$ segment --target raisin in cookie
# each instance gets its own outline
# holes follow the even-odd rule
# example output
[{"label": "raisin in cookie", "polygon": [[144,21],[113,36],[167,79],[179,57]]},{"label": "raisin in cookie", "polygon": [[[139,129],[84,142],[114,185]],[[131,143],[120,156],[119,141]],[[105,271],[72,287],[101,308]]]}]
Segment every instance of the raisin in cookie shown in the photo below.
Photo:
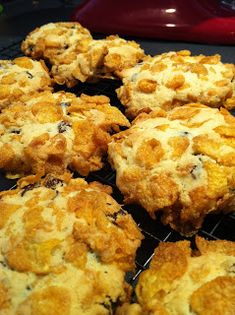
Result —
[{"label": "raisin in cookie", "polygon": [[137,203],[143,206],[154,219],[156,211],[162,211],[162,222],[167,224],[184,235],[192,235],[200,228],[205,217],[208,213],[218,211],[234,211],[235,187],[235,118],[224,108],[219,109],[213,108],[197,103],[178,107],[168,112],[160,109],[149,114],[143,113],[138,116],[130,129],[113,136],[108,152],[110,161],[117,173],[117,185],[125,197],[125,203]]},{"label": "raisin in cookie", "polygon": [[72,179],[65,174],[56,178],[50,175],[40,181],[32,175],[19,181],[18,189],[0,193],[0,294],[0,315],[54,315],[59,313],[65,315],[90,314],[113,314],[112,307],[129,300],[130,292],[130,287],[125,281],[125,271],[133,269],[136,250],[140,244],[142,236],[131,216],[123,210],[119,204],[110,196],[111,188],[95,182],[88,184],[84,179]]},{"label": "raisin in cookie", "polygon": [[52,64],[64,63],[67,64],[71,63],[72,61],[76,59],[78,53],[85,51],[87,46],[90,41],[92,41],[92,37],[89,31],[78,23],[74,22],[60,22],[56,23],[52,23],[46,24],[36,29],[29,34],[23,42],[21,48],[24,53],[28,56],[30,56],[33,58],[42,58],[47,60]]},{"label": "raisin in cookie", "polygon": [[129,122],[125,117],[117,108],[110,105],[109,100],[106,96],[89,96],[84,94],[78,97],[71,93],[59,92],[56,93],[46,92],[34,94],[34,97],[25,96],[21,102],[16,102],[1,112],[0,117],[0,168],[15,175],[20,176],[31,173],[37,173],[44,174],[50,172],[58,174],[64,173],[68,167],[69,168],[78,172],[83,175],[87,175],[90,171],[94,171],[102,168],[103,164],[102,158],[106,155],[108,142],[110,141],[110,136],[109,132],[115,132],[119,131],[119,126],[129,126]]},{"label": "raisin in cookie", "polygon": [[70,63],[61,63],[57,64],[52,67],[52,74],[55,80],[59,84],[65,84],[69,87],[73,86],[79,81],[83,82],[86,81],[94,81],[101,77],[108,78],[118,77],[121,73],[122,70],[133,66],[138,62],[144,58],[144,52],[136,42],[132,41],[127,41],[117,36],[110,36],[102,40],[94,40],[89,43],[87,51],[83,53],[78,54],[74,60]]},{"label": "raisin in cookie", "polygon": [[218,107],[227,101],[227,105],[229,109],[235,107],[235,99],[229,100],[234,92],[234,82],[235,68],[233,64],[225,64],[221,62],[219,55],[209,56],[200,55],[198,56],[191,56],[189,51],[179,51],[166,53],[152,57],[146,57],[143,63],[138,64],[134,67],[123,72],[123,86],[117,90],[117,94],[121,102],[126,108],[126,113],[131,117],[135,117],[141,112],[149,112],[159,107],[166,110],[188,103],[195,102],[199,102],[212,107]]},{"label": "raisin in cookie", "polygon": [[155,254],[150,264],[150,268],[141,274],[136,289],[137,297],[139,304],[125,305],[118,310],[117,315],[139,315],[143,314],[148,315],[211,315],[215,314],[222,315],[230,315],[235,313],[235,243],[227,241],[208,241],[200,237],[196,237],[197,252],[191,252],[189,241],[181,241],[174,243],[162,243],[155,250]]},{"label": "raisin in cookie", "polygon": [[0,60],[0,109],[6,107],[12,102],[18,100],[22,95],[27,94],[32,94],[36,92],[47,90],[51,90],[52,81],[48,73],[48,70],[43,61],[35,61],[27,57],[19,57],[13,60]]}]

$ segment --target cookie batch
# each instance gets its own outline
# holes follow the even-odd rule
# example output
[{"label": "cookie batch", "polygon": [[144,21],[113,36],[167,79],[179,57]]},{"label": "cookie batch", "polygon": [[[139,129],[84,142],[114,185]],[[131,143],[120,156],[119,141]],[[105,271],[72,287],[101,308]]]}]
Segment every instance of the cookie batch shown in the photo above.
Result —
[{"label": "cookie batch", "polygon": [[132,66],[144,58],[144,52],[136,42],[123,39],[116,35],[109,36],[105,39],[99,40],[94,40],[88,30],[84,28],[78,23],[60,23],[50,23],[39,28],[30,33],[22,43],[22,51],[28,56],[35,58],[42,58],[46,60],[52,65],[51,74],[57,84],[62,85],[66,84],[68,87],[72,87],[79,82],[92,81],[102,78],[113,78],[118,77],[120,72]]},{"label": "cookie batch", "polygon": [[[76,22],[60,22],[46,24],[32,31],[22,43],[21,48],[25,56],[0,62],[0,168],[7,178],[18,178],[16,189],[0,192],[0,315],[53,315],[59,312],[64,315],[92,314],[143,315],[192,315],[217,314],[225,315],[235,313],[235,247],[234,242],[223,240],[209,241],[196,235],[195,243],[185,240],[174,243],[162,242],[156,248],[150,264],[140,275],[135,290],[126,281],[126,272],[134,272],[136,253],[144,237],[141,230],[132,217],[112,196],[112,187],[82,178],[100,169],[108,162],[116,172],[116,184],[124,198],[123,203],[138,205],[144,208],[151,217],[162,222],[185,237],[193,236],[199,231],[207,214],[234,211],[235,195],[235,118],[228,112],[235,107],[235,65],[222,62],[219,55],[209,56],[192,56],[189,51],[169,52],[154,56],[147,56],[139,44],[113,34],[103,39],[94,39],[88,30]],[[93,83],[106,78],[123,82],[116,92],[123,107],[124,114],[104,95],[72,94],[69,89],[83,82]]]}]

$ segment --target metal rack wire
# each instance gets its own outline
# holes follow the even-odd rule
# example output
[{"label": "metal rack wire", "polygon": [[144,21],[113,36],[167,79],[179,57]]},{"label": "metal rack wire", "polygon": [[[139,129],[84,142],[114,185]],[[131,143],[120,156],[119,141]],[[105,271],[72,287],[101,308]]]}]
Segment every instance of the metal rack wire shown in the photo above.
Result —
[{"label": "metal rack wire", "polygon": [[[155,220],[152,220],[144,209],[137,205],[129,205],[124,207],[133,217],[136,222],[141,229],[145,237],[140,248],[138,249],[136,259],[136,272],[128,273],[126,277],[127,281],[134,286],[140,273],[147,268],[152,257],[154,250],[159,243],[160,242],[171,241],[173,242],[184,239],[180,234],[174,231],[169,227],[162,224],[159,219]],[[208,239],[223,239],[235,241],[235,213],[230,214],[208,215],[203,225],[198,234]],[[113,80],[103,80],[98,83],[94,84],[81,83],[74,88],[69,90],[79,96],[82,92],[90,95],[99,94],[107,95],[110,99],[112,105],[116,106],[123,111],[122,106],[116,96],[115,89],[120,86],[120,82]],[[106,162],[102,170],[92,173],[85,179],[91,181],[95,180],[113,186],[113,197],[122,204],[123,198],[115,183],[115,173],[111,168],[107,161]],[[0,48],[0,59],[11,59],[22,55],[19,49],[20,45],[20,42],[15,42],[5,47]],[[5,179],[3,175],[0,175],[0,190],[12,189],[17,181]],[[58,90],[63,88],[59,87]],[[192,238],[192,243],[194,238]]]}]

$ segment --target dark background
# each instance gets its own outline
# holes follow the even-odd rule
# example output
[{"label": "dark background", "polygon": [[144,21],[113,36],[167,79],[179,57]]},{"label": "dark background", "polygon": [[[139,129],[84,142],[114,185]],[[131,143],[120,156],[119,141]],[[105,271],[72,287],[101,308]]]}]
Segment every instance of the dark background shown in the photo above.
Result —
[{"label": "dark background", "polygon": [[[0,16],[0,48],[22,39],[28,33],[36,27],[49,22],[62,21],[69,21],[73,9],[83,0],[53,0],[49,1],[43,0],[9,0],[7,1],[0,1],[4,8],[4,9]],[[156,54],[167,51],[174,50],[187,49],[191,50],[193,54],[203,53],[208,55],[218,53],[222,55],[223,62],[234,62],[235,50],[235,46],[204,45],[180,42],[174,42],[155,40],[148,40],[137,38],[134,39],[139,42],[148,54]]]}]

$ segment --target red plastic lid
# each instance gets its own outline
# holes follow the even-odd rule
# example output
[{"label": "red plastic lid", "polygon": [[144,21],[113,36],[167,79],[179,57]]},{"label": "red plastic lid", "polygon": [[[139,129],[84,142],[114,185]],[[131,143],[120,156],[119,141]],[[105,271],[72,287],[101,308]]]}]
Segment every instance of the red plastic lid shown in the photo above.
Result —
[{"label": "red plastic lid", "polygon": [[104,0],[87,0],[76,8],[71,19],[78,21],[90,30],[97,33],[128,35],[173,40],[179,40],[218,44],[235,44],[235,11],[232,7],[225,7],[218,1],[214,0],[190,0],[174,0],[134,0],[125,1],[123,0],[116,1]]}]

